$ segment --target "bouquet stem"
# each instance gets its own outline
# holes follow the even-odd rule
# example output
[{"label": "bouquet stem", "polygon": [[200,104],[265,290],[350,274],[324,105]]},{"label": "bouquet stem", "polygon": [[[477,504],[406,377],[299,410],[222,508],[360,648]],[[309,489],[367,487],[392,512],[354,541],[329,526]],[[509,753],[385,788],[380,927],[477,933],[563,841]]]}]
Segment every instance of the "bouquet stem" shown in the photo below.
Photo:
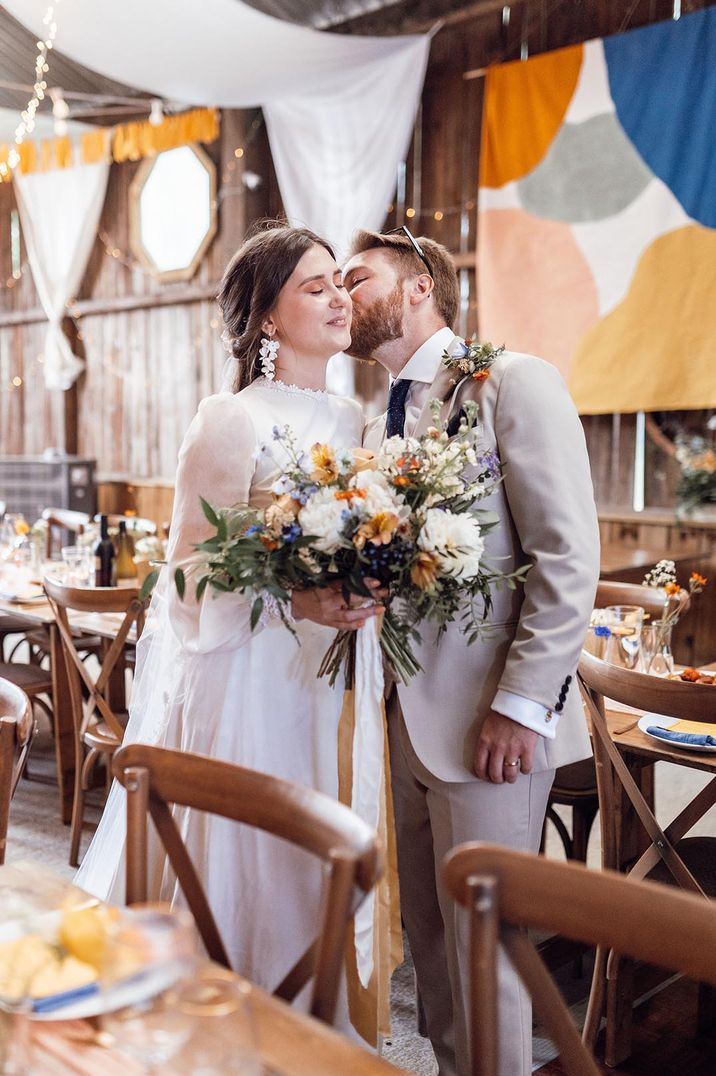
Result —
[{"label": "bouquet stem", "polygon": [[[417,632],[398,622],[387,609],[382,618],[380,641],[382,651],[395,676],[405,684],[422,669],[413,652],[410,643],[411,635],[417,638]],[[318,678],[328,676],[330,685],[334,686],[341,670],[345,675],[345,686],[349,691],[354,685],[355,671],[357,631],[339,630],[323,658],[318,671]]]}]

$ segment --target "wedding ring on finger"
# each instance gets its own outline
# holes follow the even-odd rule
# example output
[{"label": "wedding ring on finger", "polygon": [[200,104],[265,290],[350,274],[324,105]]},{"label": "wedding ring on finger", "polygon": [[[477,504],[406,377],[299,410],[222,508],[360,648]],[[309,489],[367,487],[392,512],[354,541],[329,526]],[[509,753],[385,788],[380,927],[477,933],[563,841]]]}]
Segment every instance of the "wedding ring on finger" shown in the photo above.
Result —
[{"label": "wedding ring on finger", "polygon": [[503,764],[504,767],[516,767],[520,765],[520,761],[518,760],[516,761],[504,761]]}]

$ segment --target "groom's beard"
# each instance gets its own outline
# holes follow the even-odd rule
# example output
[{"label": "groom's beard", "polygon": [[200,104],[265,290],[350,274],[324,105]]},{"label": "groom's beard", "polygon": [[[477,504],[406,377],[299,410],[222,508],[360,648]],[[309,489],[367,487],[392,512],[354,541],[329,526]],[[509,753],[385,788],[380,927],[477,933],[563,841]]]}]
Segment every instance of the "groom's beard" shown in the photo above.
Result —
[{"label": "groom's beard", "polygon": [[385,343],[401,338],[403,334],[403,291],[402,282],[398,282],[391,292],[384,297],[375,300],[370,308],[364,311],[354,308],[351,330],[351,345],[345,350],[349,355],[361,359],[371,359],[378,348]]}]

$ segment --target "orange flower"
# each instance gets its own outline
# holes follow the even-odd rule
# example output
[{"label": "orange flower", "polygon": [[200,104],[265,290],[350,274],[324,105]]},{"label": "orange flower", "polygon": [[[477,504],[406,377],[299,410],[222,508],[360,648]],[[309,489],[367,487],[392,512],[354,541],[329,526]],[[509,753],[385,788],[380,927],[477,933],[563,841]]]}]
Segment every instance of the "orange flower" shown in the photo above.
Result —
[{"label": "orange flower", "polygon": [[429,552],[422,551],[418,553],[416,561],[411,569],[411,581],[419,588],[425,590],[432,589],[435,583],[438,571],[438,561],[435,555]]},{"label": "orange flower", "polygon": [[398,475],[394,480],[394,485],[403,487],[411,484],[411,479],[406,475]]},{"label": "orange flower", "polygon": [[353,539],[356,548],[363,549],[367,541],[376,546],[388,544],[392,540],[399,523],[399,517],[393,513],[378,513],[374,518],[360,525]]},{"label": "orange flower", "polygon": [[485,381],[490,375],[490,370],[481,370],[475,372],[472,376],[476,381],[481,382]]},{"label": "orange flower", "polygon": [[29,533],[30,527],[28,523],[24,519],[20,519],[15,522],[15,532],[17,536],[23,536]]},{"label": "orange flower", "polygon": [[366,490],[358,488],[357,489],[341,490],[336,491],[334,495],[335,499],[340,500],[350,500],[354,498],[366,498]]},{"label": "orange flower", "polygon": [[268,551],[273,551],[278,548],[278,542],[267,535],[264,534],[260,536],[260,541]]},{"label": "orange flower", "polygon": [[693,572],[690,577],[689,581],[692,587],[704,588],[707,585],[708,579],[697,572]]},{"label": "orange flower", "polygon": [[314,470],[311,475],[312,480],[320,484],[328,484],[336,479],[338,475],[338,468],[334,451],[330,445],[315,443],[311,450],[311,456],[314,466]]},{"label": "orange flower", "polygon": [[672,596],[676,596],[681,593],[682,588],[675,582],[670,582],[665,585],[664,588],[665,593],[670,597]]}]

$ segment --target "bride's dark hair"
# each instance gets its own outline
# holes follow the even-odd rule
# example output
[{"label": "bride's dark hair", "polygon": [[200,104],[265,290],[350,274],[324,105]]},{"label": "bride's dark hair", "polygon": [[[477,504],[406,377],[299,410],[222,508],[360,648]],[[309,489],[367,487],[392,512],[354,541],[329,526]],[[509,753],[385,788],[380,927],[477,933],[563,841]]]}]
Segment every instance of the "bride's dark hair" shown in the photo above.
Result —
[{"label": "bride's dark hair", "polygon": [[259,353],[263,322],[275,305],[282,289],[303,255],[315,245],[323,246],[333,258],[335,254],[328,243],[308,229],[291,227],[280,221],[260,222],[254,227],[225,270],[217,298],[223,317],[225,329],[223,336],[224,342],[237,361],[237,368],[233,386],[234,393],[240,391],[261,375]]}]

